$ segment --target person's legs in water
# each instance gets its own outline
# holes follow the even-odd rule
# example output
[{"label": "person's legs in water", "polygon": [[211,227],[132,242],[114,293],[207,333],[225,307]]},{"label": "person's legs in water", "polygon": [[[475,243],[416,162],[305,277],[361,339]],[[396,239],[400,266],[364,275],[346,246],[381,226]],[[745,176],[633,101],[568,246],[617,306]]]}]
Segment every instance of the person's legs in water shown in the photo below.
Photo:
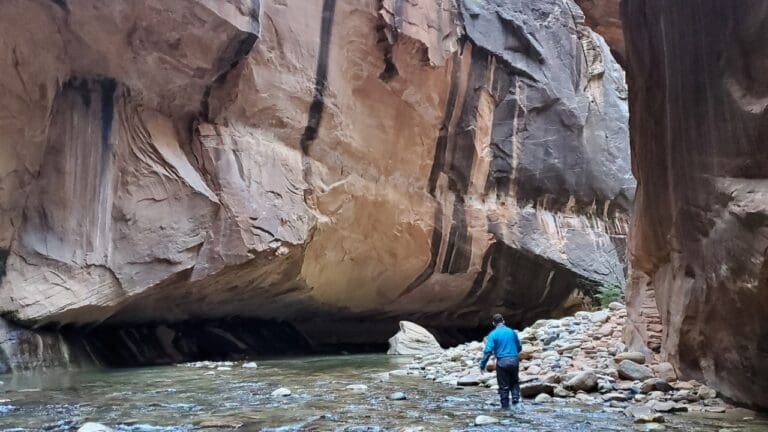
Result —
[{"label": "person's legs in water", "polygon": [[519,370],[519,360],[516,356],[515,358],[513,358],[509,367],[510,379],[510,387],[512,399],[512,404],[517,404],[520,399],[520,393]]},{"label": "person's legs in water", "polygon": [[509,395],[513,384],[513,373],[516,368],[511,368],[509,359],[504,358],[497,361],[496,369],[497,375],[497,380],[499,388],[498,390],[500,398],[501,406],[504,410],[510,407]]},{"label": "person's legs in water", "polygon": [[496,374],[498,386],[498,391],[500,398],[501,408],[504,409],[509,408],[510,376],[508,370],[497,363],[496,370]]}]

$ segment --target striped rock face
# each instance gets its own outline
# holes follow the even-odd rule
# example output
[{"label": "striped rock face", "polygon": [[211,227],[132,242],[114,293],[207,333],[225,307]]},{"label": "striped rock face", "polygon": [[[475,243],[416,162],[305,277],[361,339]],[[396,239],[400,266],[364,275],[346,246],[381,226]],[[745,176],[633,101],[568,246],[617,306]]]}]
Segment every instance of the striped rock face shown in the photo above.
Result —
[{"label": "striped rock face", "polygon": [[[7,0],[0,21],[0,105],[0,244],[3,260],[0,307],[5,316],[24,324],[130,324],[241,317],[284,320],[299,326],[311,338],[386,340],[398,319],[410,319],[435,328],[484,328],[492,311],[505,313],[509,323],[521,324],[571,308],[576,292],[605,283],[623,285],[625,233],[634,184],[629,165],[626,93],[623,74],[603,40],[585,26],[579,7],[569,0],[514,1],[292,0],[144,0],[133,2]],[[343,333],[329,330],[333,324],[361,318],[381,331]]]},{"label": "striped rock face", "polygon": [[[705,0],[696,3],[696,13],[680,2],[624,0],[622,8],[626,33],[631,93],[633,163],[639,182],[630,246],[632,270],[627,292],[628,320],[626,338],[633,348],[658,351],[677,368],[678,375],[703,381],[730,399],[768,411],[768,314],[768,207],[768,163],[764,156],[768,147],[768,55],[765,29],[768,24],[768,3],[760,1],[724,2]],[[718,36],[711,34],[711,29],[719,29]]]}]

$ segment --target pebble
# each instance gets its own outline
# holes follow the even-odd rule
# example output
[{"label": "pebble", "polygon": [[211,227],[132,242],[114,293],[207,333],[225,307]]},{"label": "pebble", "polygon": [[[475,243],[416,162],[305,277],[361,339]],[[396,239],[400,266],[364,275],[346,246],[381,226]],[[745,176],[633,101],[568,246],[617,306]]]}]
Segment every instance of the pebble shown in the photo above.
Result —
[{"label": "pebble", "polygon": [[485,415],[480,415],[475,418],[474,424],[477,426],[480,426],[498,423],[499,421],[497,418]]},{"label": "pebble", "polygon": [[290,389],[283,387],[282,387],[273,391],[271,394],[272,397],[286,397],[291,395],[292,393]]},{"label": "pebble", "polygon": [[395,400],[397,401],[402,400],[406,400],[407,398],[404,392],[395,392],[391,394],[388,397],[389,400]]}]

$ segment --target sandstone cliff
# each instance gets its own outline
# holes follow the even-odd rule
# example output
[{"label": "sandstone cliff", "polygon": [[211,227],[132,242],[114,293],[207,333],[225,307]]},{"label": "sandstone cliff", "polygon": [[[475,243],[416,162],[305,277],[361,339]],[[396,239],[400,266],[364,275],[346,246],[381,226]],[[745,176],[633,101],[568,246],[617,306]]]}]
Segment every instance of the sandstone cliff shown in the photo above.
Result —
[{"label": "sandstone cliff", "polygon": [[434,327],[472,328],[485,324],[491,309],[506,313],[511,322],[524,323],[557,312],[577,289],[605,283],[623,284],[623,249],[634,182],[629,170],[626,91],[622,73],[602,38],[589,30],[577,5],[568,1],[452,1],[146,0],[131,2],[7,0],[0,7],[0,147],[0,247],[4,252],[0,307],[5,316],[26,325],[131,325],[241,317],[290,321],[312,339],[347,336],[320,331],[317,324],[362,318],[387,322],[406,317]]},{"label": "sandstone cliff", "polygon": [[627,38],[633,167],[639,182],[631,235],[631,275],[627,296],[630,325],[626,336],[635,346],[659,351],[677,366],[683,377],[703,379],[734,400],[768,409],[768,359],[768,267],[765,260],[768,247],[768,164],[763,153],[766,149],[768,78],[766,66],[768,3],[760,1],[727,2],[706,0],[691,3],[678,1],[624,0],[622,13]]}]

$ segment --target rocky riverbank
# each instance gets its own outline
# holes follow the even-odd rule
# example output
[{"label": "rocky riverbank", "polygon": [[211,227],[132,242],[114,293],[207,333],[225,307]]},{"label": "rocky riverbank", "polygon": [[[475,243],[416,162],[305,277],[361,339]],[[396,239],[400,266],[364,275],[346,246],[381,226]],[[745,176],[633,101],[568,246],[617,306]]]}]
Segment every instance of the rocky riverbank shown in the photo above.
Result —
[{"label": "rocky riverbank", "polygon": [[[612,411],[622,410],[638,423],[647,423],[651,429],[664,422],[664,415],[681,412],[725,413],[734,408],[719,398],[715,390],[698,382],[678,380],[672,365],[638,352],[628,352],[621,338],[626,316],[625,306],[613,302],[609,308],[593,312],[578,312],[575,316],[554,320],[540,320],[519,333],[523,345],[520,374],[522,396],[538,404],[568,402],[601,405],[603,409]],[[405,376],[419,376],[453,387],[484,386],[494,390],[498,389],[494,373],[479,371],[478,367],[484,344],[478,340],[438,352],[417,354],[407,368],[391,371],[390,375]]]}]

